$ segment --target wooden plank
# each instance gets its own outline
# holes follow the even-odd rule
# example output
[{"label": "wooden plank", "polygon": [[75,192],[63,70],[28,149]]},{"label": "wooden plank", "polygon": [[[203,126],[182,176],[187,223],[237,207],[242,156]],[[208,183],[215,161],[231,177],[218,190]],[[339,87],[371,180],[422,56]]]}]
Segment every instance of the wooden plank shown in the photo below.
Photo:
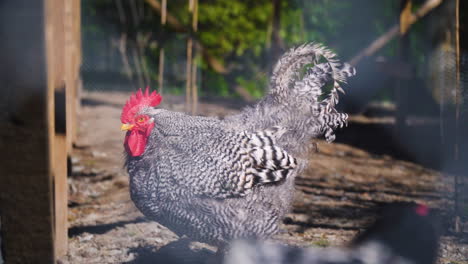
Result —
[{"label": "wooden plank", "polygon": [[[80,103],[79,97],[81,85],[80,75],[81,55],[81,9],[80,0],[70,0],[64,2],[64,7],[62,21],[64,28],[64,32],[65,40],[64,44],[65,54],[63,65],[66,94],[66,132],[67,130],[66,141],[67,155],[70,156],[73,148],[73,144],[77,138],[77,119]],[[64,211],[55,217],[62,223],[57,223],[57,228],[61,230],[57,237],[63,242],[57,242],[57,246],[61,248],[59,253],[67,253],[64,249],[67,244],[67,233],[66,235],[67,217],[66,211],[67,205],[68,191],[66,177],[62,177],[57,183],[56,192],[60,199],[57,200],[56,205]]]},{"label": "wooden plank", "polygon": [[66,46],[67,36],[66,32],[70,31],[64,21],[64,17],[68,2],[59,0],[47,0],[46,5],[46,48],[47,62],[48,90],[51,94],[48,99],[53,101],[53,109],[54,113],[53,118],[53,137],[51,141],[52,158],[51,165],[52,166],[54,209],[54,244],[56,257],[67,254],[68,244],[67,203],[68,199],[67,168],[67,131],[69,122],[67,122],[67,101],[66,103],[67,92],[65,84],[67,65],[66,57],[67,51]]},{"label": "wooden plank", "polygon": [[[82,61],[81,24],[81,0],[74,0],[74,22],[75,32],[74,37],[75,35],[76,51],[75,72],[76,76],[75,80],[76,84],[74,91],[74,109],[75,111],[73,117],[73,123],[76,124],[78,123],[78,114],[80,110],[81,101],[82,81],[80,72]],[[77,126],[73,129],[71,135],[74,143],[76,141],[78,132]]]},{"label": "wooden plank", "polygon": [[0,81],[3,85],[0,91],[0,121],[2,125],[0,132],[0,156],[2,177],[0,177],[0,210],[2,214],[2,248],[6,263],[55,263],[55,256],[53,238],[53,203],[52,174],[52,148],[54,128],[53,119],[53,92],[48,87],[48,81],[45,51],[45,25],[44,21],[45,1],[3,0],[0,12],[0,33],[2,40],[0,44]]},{"label": "wooden plank", "polygon": [[34,263],[39,259],[45,263],[53,263],[57,256],[67,253],[67,189],[67,152],[72,147],[66,131],[75,131],[73,124],[76,120],[76,91],[79,84],[80,40],[79,0],[68,1],[54,0],[34,1],[5,1],[2,11],[0,33],[9,39],[0,44],[0,57],[3,62],[0,72],[0,81],[6,85],[0,93],[0,98],[7,101],[0,101],[0,106],[6,106],[0,119],[9,128],[7,133],[2,135],[1,148],[10,150],[8,154],[2,153],[0,157],[6,164],[2,169],[8,176],[0,178],[0,208],[2,212],[5,258],[8,263]]},{"label": "wooden plank", "polygon": [[53,170],[54,182],[54,188],[55,222],[55,235],[54,239],[56,253],[57,257],[63,256],[67,253],[68,247],[68,193],[67,170],[67,143],[66,124],[67,124],[65,116],[66,108],[65,106],[66,102],[65,88],[63,87],[55,87],[55,119],[56,123],[55,126]]},{"label": "wooden plank", "polygon": [[56,135],[54,144],[56,149],[55,154],[55,160],[56,164],[54,168],[55,176],[55,182],[54,186],[55,196],[55,245],[56,255],[59,257],[67,254],[68,246],[68,215],[67,213],[68,199],[67,170],[67,162],[66,135]]},{"label": "wooden plank", "polygon": [[64,61],[65,75],[64,73],[66,92],[66,111],[67,121],[66,125],[67,131],[70,135],[67,139],[67,147],[69,151],[71,151],[73,142],[74,120],[74,116],[75,111],[74,106],[74,94],[75,84],[74,79],[75,77],[73,73],[74,69],[75,54],[74,39],[74,33],[75,35],[73,24],[73,5],[72,1],[65,1],[64,8],[64,14],[62,18],[64,26],[64,33],[65,39],[64,46],[66,54]]},{"label": "wooden plank", "polygon": [[72,0],[70,1],[65,1],[63,23],[65,26],[65,47],[66,53],[64,65],[65,65],[65,80],[67,92],[67,130],[68,134],[67,141],[67,145],[69,152],[72,150],[72,146],[77,137],[77,129],[75,125],[77,122],[77,114],[79,106],[79,83],[80,75],[79,75],[81,60],[80,16],[80,0]]}]

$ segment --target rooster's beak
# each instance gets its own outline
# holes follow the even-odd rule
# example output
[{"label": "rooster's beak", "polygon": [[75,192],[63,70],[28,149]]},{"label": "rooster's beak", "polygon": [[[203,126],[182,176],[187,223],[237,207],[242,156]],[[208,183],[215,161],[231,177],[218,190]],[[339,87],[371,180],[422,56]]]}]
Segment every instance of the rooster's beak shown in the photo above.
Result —
[{"label": "rooster's beak", "polygon": [[122,124],[121,129],[122,131],[126,131],[131,130],[134,126],[135,125],[129,124]]}]

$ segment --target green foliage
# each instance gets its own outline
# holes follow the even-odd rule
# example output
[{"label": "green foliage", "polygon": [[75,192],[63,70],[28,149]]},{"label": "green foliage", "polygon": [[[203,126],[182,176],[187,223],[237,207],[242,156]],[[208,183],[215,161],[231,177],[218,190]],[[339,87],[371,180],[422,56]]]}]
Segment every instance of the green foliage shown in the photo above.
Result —
[{"label": "green foliage", "polygon": [[264,47],[267,37],[266,32],[272,8],[270,1],[261,0],[257,1],[231,1],[213,0],[211,1],[201,1],[199,8],[199,31],[198,35],[200,40],[206,48],[210,49],[213,54],[221,58],[228,54],[232,54],[236,56],[242,56],[247,49],[252,49],[258,55]]},{"label": "green foliage", "polygon": [[251,96],[255,99],[257,99],[261,98],[264,94],[265,89],[267,86],[267,78],[266,74],[261,74],[252,79],[245,79],[244,77],[240,76],[236,78],[236,83],[240,86],[247,90]]},{"label": "green foliage", "polygon": [[201,95],[205,95],[212,94],[224,97],[228,97],[232,95],[231,94],[228,83],[227,82],[223,76],[214,72],[210,70],[207,70],[204,75],[202,94]]},{"label": "green foliage", "polygon": [[[199,67],[200,95],[236,96],[235,87],[239,85],[243,87],[255,98],[261,97],[267,88],[267,75],[272,63],[271,56],[273,13],[273,0],[199,0],[198,31],[192,35],[200,42],[204,52],[208,53],[229,71],[223,74],[215,72],[206,61],[199,56],[196,61]],[[140,36],[150,36],[140,61],[147,69],[152,86],[158,81],[159,53],[161,46],[165,49],[165,92],[184,93],[185,81],[186,41],[191,27],[192,17],[188,10],[188,0],[168,0],[168,12],[188,31],[185,33],[175,32],[170,25],[161,26],[159,14],[142,0],[129,1],[121,0],[82,0],[82,8],[84,61],[92,60],[106,61],[105,54],[111,49],[119,55],[118,47],[109,45],[109,39],[117,40],[124,34],[127,38],[128,60],[132,69],[136,69],[132,55]],[[389,28],[398,18],[398,3],[392,0],[376,1],[370,0],[339,1],[335,0],[281,0],[280,35],[284,49],[303,43],[312,41],[324,43],[339,54],[342,59],[348,59]],[[419,47],[424,40],[417,36],[411,38],[411,52],[420,62],[424,62],[425,58]],[[379,53],[387,56],[395,56],[398,42],[394,41]],[[140,16],[136,24],[133,14],[132,3],[136,3]],[[124,72],[123,60],[119,58],[112,62],[115,67],[120,67],[120,72]],[[117,3],[122,3],[123,15],[119,10]],[[134,74],[133,83],[137,80]],[[122,22],[122,14],[125,18]]]},{"label": "green foliage", "polygon": [[286,42],[288,46],[300,44],[310,41],[325,42],[331,38],[336,38],[344,24],[343,14],[346,14],[346,8],[349,8],[350,3],[345,1],[316,0],[318,1],[301,1],[283,2],[283,6],[281,30],[281,36]]}]

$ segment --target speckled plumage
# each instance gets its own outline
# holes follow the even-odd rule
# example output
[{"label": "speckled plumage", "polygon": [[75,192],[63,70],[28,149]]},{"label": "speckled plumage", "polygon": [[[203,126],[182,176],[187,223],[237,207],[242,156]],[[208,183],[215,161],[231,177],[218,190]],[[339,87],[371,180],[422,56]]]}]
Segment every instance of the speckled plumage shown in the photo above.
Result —
[{"label": "speckled plumage", "polygon": [[[193,116],[150,107],[142,109],[139,114],[149,115],[154,121],[154,126],[143,154],[137,157],[127,156],[126,164],[130,178],[131,197],[138,208],[149,218],[159,222],[180,235],[186,235],[195,240],[221,245],[235,238],[266,238],[278,232],[278,222],[288,210],[293,196],[294,178],[307,165],[303,155],[308,151],[311,139],[322,134],[330,141],[334,139],[333,130],[346,124],[346,114],[338,113],[334,107],[338,99],[339,83],[355,73],[353,68],[346,64],[339,64],[334,58],[334,54],[319,45],[307,44],[290,51],[281,58],[272,74],[269,93],[260,102],[236,115],[223,119]],[[324,85],[333,80],[333,88],[329,96],[319,101]],[[317,62],[323,56],[328,62],[315,65],[300,77],[301,68],[307,64]]]}]

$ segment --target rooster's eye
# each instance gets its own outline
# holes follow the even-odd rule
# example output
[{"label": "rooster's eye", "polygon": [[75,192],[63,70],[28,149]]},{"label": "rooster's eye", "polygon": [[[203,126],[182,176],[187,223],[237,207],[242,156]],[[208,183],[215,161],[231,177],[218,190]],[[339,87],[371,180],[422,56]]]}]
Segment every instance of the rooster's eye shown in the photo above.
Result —
[{"label": "rooster's eye", "polygon": [[140,123],[145,121],[145,118],[143,117],[139,117],[138,119],[137,117],[137,122],[139,122]]}]

